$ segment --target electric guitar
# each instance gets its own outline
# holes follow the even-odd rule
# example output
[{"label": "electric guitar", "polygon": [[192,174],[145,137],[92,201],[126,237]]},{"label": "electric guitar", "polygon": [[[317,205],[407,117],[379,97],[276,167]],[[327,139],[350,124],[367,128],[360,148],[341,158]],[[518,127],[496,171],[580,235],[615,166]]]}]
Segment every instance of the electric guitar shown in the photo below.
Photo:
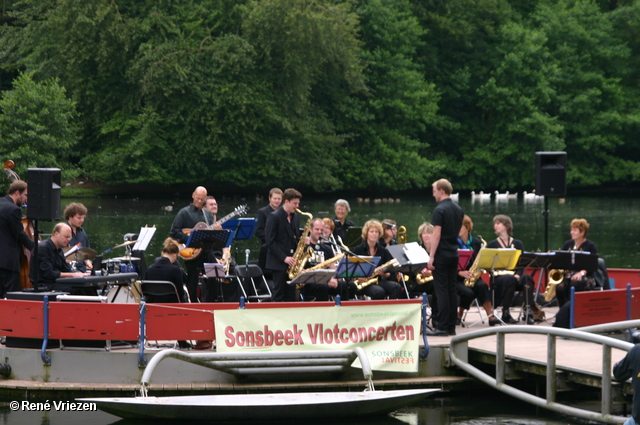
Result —
[{"label": "electric guitar", "polygon": [[[237,207],[229,214],[223,217],[211,225],[207,225],[206,223],[202,222],[197,223],[192,229],[182,229],[182,232],[188,235],[195,230],[212,230],[216,224],[222,224],[232,218],[238,216],[246,214],[248,208],[246,204]],[[180,250],[179,255],[181,258],[187,261],[194,260],[199,256],[202,251],[202,248],[197,248],[185,247]]]}]

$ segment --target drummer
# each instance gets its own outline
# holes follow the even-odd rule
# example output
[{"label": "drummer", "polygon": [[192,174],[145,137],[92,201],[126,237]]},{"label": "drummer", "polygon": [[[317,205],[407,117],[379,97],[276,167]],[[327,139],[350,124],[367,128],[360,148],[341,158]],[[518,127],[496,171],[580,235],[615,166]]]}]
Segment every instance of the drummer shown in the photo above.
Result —
[{"label": "drummer", "polygon": [[[65,209],[63,215],[68,224],[71,229],[72,236],[68,246],[73,247],[79,243],[82,244],[82,248],[90,248],[89,240],[85,231],[81,226],[83,224],[88,211],[86,207],[83,204],[74,202],[68,205]],[[84,272],[92,270],[93,266],[92,261],[88,259],[76,261],[75,268],[79,271]],[[74,261],[75,255],[71,254],[67,259],[67,262]]]}]

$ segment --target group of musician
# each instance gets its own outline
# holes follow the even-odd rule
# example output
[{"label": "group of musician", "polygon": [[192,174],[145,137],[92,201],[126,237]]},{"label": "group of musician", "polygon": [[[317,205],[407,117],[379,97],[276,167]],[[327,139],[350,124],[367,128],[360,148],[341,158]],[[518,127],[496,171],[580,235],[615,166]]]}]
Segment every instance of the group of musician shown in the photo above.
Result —
[{"label": "group of musician", "polygon": [[[489,318],[489,325],[518,323],[510,312],[516,292],[522,293],[524,301],[523,320],[530,324],[544,319],[544,314],[536,303],[533,278],[521,269],[493,276],[489,285],[470,271],[481,248],[513,248],[524,251],[524,244],[513,236],[513,223],[509,216],[499,214],[492,219],[496,238],[486,244],[473,234],[473,222],[451,198],[452,184],[442,179],[432,184],[433,195],[438,204],[432,215],[431,223],[425,222],[418,229],[419,244],[429,255],[429,264],[416,276],[404,276],[389,265],[394,258],[386,247],[396,244],[397,226],[393,219],[369,220],[363,224],[360,245],[346,248],[347,230],[356,224],[347,218],[350,211],[349,203],[343,198],[334,203],[334,218],[308,218],[299,210],[302,194],[292,187],[283,191],[276,187],[269,192],[269,204],[258,210],[255,235],[261,242],[258,264],[269,280],[272,301],[326,301],[338,295],[344,298],[387,299],[418,296],[424,292],[430,295],[433,314],[434,335],[452,335],[475,299]],[[218,222],[218,206],[214,197],[208,195],[206,187],[198,186],[191,195],[192,202],[180,210],[173,221],[169,237],[165,240],[161,254],[141,277],[152,280],[167,280],[175,283],[180,301],[239,301],[238,285],[222,285],[220,279],[203,279],[204,263],[223,263],[231,266],[227,269],[231,275],[236,265],[229,248],[203,249],[200,255],[181,266],[178,257],[189,236],[189,230],[201,222],[218,231],[222,228]],[[63,250],[78,244],[89,248],[90,242],[82,226],[87,213],[86,206],[73,202],[64,211],[65,221],[55,224],[50,238],[39,243],[39,263],[31,263],[30,280],[39,288],[77,293],[77,289],[64,287],[55,282],[58,278],[87,276],[94,266],[89,259],[69,264]],[[10,184],[8,195],[0,199],[0,232],[7,254],[0,257],[0,298],[8,292],[19,290],[19,251],[34,249],[34,240],[24,230],[20,208],[28,199],[28,186],[23,180]],[[305,259],[306,267],[321,265],[327,269],[335,269],[342,255],[374,257],[381,258],[371,277],[357,279],[333,278],[324,283],[298,286],[290,284],[292,271],[300,260],[300,246],[312,255]],[[560,307],[568,302],[571,287],[579,291],[594,289],[594,274],[585,270],[566,270],[564,278],[557,288],[557,297]],[[571,239],[563,245],[562,250],[597,253],[596,245],[587,238],[589,224],[583,218],[571,221]],[[465,269],[458,270],[458,248],[474,251]],[[501,315],[493,313],[501,305]]]}]

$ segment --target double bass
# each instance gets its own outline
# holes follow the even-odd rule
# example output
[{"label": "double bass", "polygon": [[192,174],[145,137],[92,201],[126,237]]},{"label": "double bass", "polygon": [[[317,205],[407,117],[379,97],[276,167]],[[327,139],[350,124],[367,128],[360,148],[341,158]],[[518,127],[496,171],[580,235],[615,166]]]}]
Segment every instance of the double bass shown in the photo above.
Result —
[{"label": "double bass", "polygon": [[[23,246],[20,256],[20,284],[21,290],[32,287],[32,285],[29,277],[30,269],[31,251]],[[8,160],[3,163],[3,168],[8,177],[13,182],[21,179],[13,169],[15,166],[15,162],[11,160]],[[26,217],[22,217],[22,224],[25,232],[31,239],[35,241],[35,228],[32,221]]]}]

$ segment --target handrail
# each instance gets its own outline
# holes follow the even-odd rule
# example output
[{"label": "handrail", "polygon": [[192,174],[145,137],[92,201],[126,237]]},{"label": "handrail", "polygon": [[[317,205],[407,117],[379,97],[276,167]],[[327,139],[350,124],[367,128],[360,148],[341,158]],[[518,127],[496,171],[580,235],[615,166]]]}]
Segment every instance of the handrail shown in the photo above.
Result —
[{"label": "handrail", "polygon": [[[364,379],[367,380],[367,390],[374,391],[373,380],[373,373],[366,353],[361,347],[356,347],[352,350],[300,351],[277,352],[239,353],[191,353],[170,349],[160,351],[150,360],[143,373],[141,380],[141,396],[146,397],[151,377],[159,363],[167,358],[173,358],[213,369],[241,372],[240,367],[259,369],[264,369],[272,373],[277,369],[284,373],[290,373],[295,367],[304,365],[303,369],[307,371],[315,367],[316,371],[343,370],[351,364],[357,356],[360,361]],[[309,361],[313,359],[318,360],[313,364]],[[344,359],[337,362],[336,359]],[[325,369],[321,369],[324,364]]]},{"label": "handrail", "polygon": [[[549,327],[510,326],[491,329],[483,329],[452,337],[450,344],[450,358],[457,366],[477,379],[509,395],[534,405],[560,413],[584,419],[611,424],[619,424],[624,422],[627,418],[610,414],[611,398],[611,349],[615,348],[627,351],[634,345],[627,342],[578,330]],[[596,412],[564,405],[555,401],[556,391],[555,385],[556,379],[556,337],[567,338],[601,344],[603,348],[602,387],[602,412]],[[547,335],[547,350],[546,399],[533,395],[509,385],[505,381],[505,334],[532,334]],[[496,377],[494,378],[478,369],[459,357],[460,351],[464,349],[468,350],[467,342],[472,339],[496,334]],[[636,326],[640,326],[640,320],[619,323],[620,329]]]}]

